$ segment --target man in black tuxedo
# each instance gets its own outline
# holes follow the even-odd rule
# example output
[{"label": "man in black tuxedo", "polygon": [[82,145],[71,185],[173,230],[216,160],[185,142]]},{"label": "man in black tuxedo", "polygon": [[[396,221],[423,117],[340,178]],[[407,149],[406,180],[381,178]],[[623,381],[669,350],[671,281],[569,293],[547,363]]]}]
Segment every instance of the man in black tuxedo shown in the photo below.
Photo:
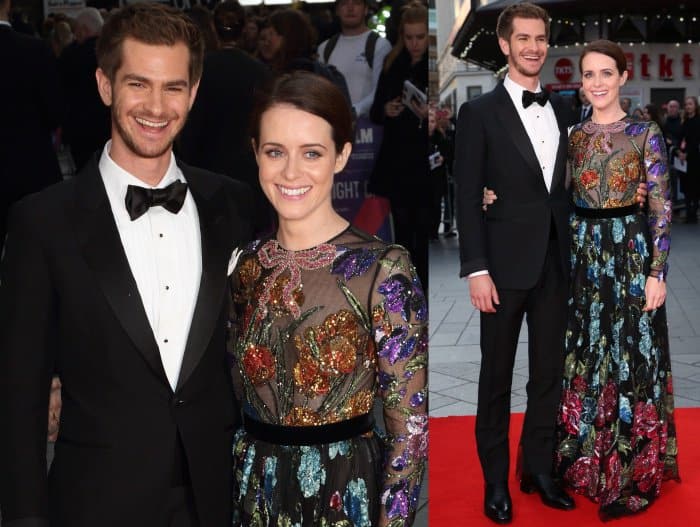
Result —
[{"label": "man in black tuxedo", "polygon": [[0,99],[2,106],[0,117],[0,200],[0,252],[5,238],[7,214],[11,204],[22,197],[59,181],[61,177],[58,161],[53,147],[51,134],[61,123],[61,94],[56,60],[49,46],[41,40],[14,30],[9,21],[10,0],[0,0],[0,64],[3,72],[0,81]]},{"label": "man in black tuxedo", "polygon": [[272,76],[271,69],[238,48],[237,44],[245,23],[245,11],[237,1],[229,0],[217,5],[214,11],[214,22],[222,48],[209,52],[205,57],[202,78],[197,98],[178,142],[178,153],[185,162],[243,181],[252,188],[255,202],[254,211],[254,224],[258,233],[270,229],[274,213],[259,184],[257,167],[249,136],[249,121],[255,94]]},{"label": "man in black tuxedo", "polygon": [[[550,18],[542,8],[526,3],[509,6],[500,14],[497,30],[501,49],[508,59],[509,71],[504,81],[488,94],[462,105],[457,124],[455,175],[458,185],[457,193],[461,267],[460,276],[467,277],[472,304],[481,312],[481,363],[476,430],[478,452],[486,483],[485,514],[500,524],[512,520],[512,505],[507,484],[509,468],[508,433],[513,366],[523,314],[527,316],[529,335],[529,373],[527,409],[520,443],[522,450],[521,489],[526,492],[537,491],[546,505],[562,509],[574,508],[574,502],[551,477],[555,423],[561,384],[567,304],[568,218],[570,203],[565,185],[567,129],[574,117],[567,103],[558,96],[541,91],[539,74],[546,58]],[[482,189],[487,186],[498,194],[498,201],[482,212]]]},{"label": "man in black tuxedo", "polygon": [[[0,486],[3,527],[114,527],[213,526],[231,524],[231,443],[237,416],[225,351],[227,269],[233,249],[249,238],[249,199],[240,183],[175,161],[171,143],[183,125],[196,93],[202,65],[202,42],[195,26],[179,11],[157,4],[133,4],[111,15],[98,44],[97,88],[112,114],[112,135],[101,155],[90,160],[78,176],[24,199],[13,208],[0,284]],[[60,429],[50,472],[46,474],[46,411],[51,375],[55,372],[62,378],[63,404]]]}]

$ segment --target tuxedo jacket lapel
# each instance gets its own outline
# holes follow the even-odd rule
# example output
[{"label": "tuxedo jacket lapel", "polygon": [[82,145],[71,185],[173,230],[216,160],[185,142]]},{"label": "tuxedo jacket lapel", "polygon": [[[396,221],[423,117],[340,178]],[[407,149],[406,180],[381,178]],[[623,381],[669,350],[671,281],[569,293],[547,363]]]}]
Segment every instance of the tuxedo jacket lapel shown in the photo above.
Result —
[{"label": "tuxedo jacket lapel", "polygon": [[[231,246],[230,240],[235,238],[234,233],[230,232],[231,226],[225,219],[224,214],[227,209],[222,189],[212,188],[195,175],[188,174],[188,167],[181,165],[197,207],[200,226],[202,254],[202,272],[200,286],[177,386],[179,390],[191,375],[202,357],[218,322],[226,289],[227,267]],[[222,356],[225,350],[221,349]]]},{"label": "tuxedo jacket lapel", "polygon": [[163,368],[158,347],[146,315],[138,289],[123,248],[114,218],[98,168],[96,159],[92,159],[78,176],[76,188],[76,205],[73,222],[84,258],[94,273],[101,290],[119,322],[155,374],[167,384],[167,378]]},{"label": "tuxedo jacket lapel", "polygon": [[497,96],[495,114],[502,128],[510,137],[512,142],[526,163],[533,175],[537,176],[546,190],[543,174],[526,130],[508,93],[502,83],[496,87]]},{"label": "tuxedo jacket lapel", "polygon": [[557,121],[559,130],[559,142],[553,176],[552,189],[554,189],[556,185],[565,181],[566,173],[566,167],[568,151],[568,128],[569,124],[564,106],[566,103],[562,98],[553,93],[550,102],[553,107]]}]

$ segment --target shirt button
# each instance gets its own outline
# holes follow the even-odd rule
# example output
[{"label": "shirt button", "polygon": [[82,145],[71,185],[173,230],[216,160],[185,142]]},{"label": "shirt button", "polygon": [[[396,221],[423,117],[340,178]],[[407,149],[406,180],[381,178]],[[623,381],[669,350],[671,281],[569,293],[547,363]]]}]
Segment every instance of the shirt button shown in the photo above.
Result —
[{"label": "shirt button", "polygon": [[170,288],[167,284],[165,287],[165,290],[169,290]]},{"label": "shirt button", "polygon": [[159,233],[159,237],[162,238],[165,236],[161,233]]},{"label": "shirt button", "polygon": [[167,338],[163,340],[164,343],[168,343],[169,342]]}]

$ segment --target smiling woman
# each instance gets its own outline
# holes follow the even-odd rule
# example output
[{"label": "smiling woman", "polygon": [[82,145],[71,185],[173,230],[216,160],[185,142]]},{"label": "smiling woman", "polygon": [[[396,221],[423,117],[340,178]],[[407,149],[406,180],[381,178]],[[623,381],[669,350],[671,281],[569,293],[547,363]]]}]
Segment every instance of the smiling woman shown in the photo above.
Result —
[{"label": "smiling woman", "polygon": [[[427,358],[427,303],[405,248],[389,245],[348,225],[333,209],[331,199],[333,176],[344,167],[351,150],[352,130],[350,112],[341,92],[326,79],[303,71],[277,78],[269,92],[262,95],[253,116],[253,137],[262,188],[278,214],[279,226],[274,236],[254,242],[244,251],[231,278],[232,302],[230,350],[234,360],[234,388],[244,410],[244,429],[237,433],[234,446],[234,525],[303,525],[406,526],[412,524],[427,456],[426,374]],[[384,441],[374,433],[373,402],[376,395],[383,400],[387,436]]]}]

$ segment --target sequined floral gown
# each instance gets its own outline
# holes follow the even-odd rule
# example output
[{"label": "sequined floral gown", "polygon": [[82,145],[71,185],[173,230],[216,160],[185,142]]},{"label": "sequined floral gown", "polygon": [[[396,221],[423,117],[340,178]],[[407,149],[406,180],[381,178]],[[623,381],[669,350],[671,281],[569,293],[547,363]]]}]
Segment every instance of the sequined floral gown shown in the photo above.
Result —
[{"label": "sequined floral gown", "polygon": [[[587,120],[573,128],[569,142],[569,165],[577,211],[572,218],[571,272],[572,284],[565,348],[565,366],[562,395],[557,425],[556,468],[566,483],[576,491],[599,503],[599,514],[604,519],[636,512],[649,506],[659,494],[663,479],[678,479],[676,431],[674,416],[673,391],[665,306],[651,312],[643,312],[647,276],[666,280],[671,216],[665,143],[659,127],[653,123],[636,123],[626,120],[602,126]],[[639,181],[647,181],[648,205],[646,214],[633,205]]]},{"label": "sequined floral gown", "polygon": [[243,253],[231,278],[233,297],[230,346],[233,357],[233,380],[244,414],[266,424],[301,427],[320,427],[371,413],[376,395],[381,398],[387,437],[370,432],[338,442],[288,446],[262,441],[243,429],[236,434],[234,444],[234,525],[341,527],[387,525],[397,527],[412,524],[427,456],[427,305],[406,250],[382,242],[350,227],[331,241],[306,251],[287,251],[274,239],[253,242]]}]

